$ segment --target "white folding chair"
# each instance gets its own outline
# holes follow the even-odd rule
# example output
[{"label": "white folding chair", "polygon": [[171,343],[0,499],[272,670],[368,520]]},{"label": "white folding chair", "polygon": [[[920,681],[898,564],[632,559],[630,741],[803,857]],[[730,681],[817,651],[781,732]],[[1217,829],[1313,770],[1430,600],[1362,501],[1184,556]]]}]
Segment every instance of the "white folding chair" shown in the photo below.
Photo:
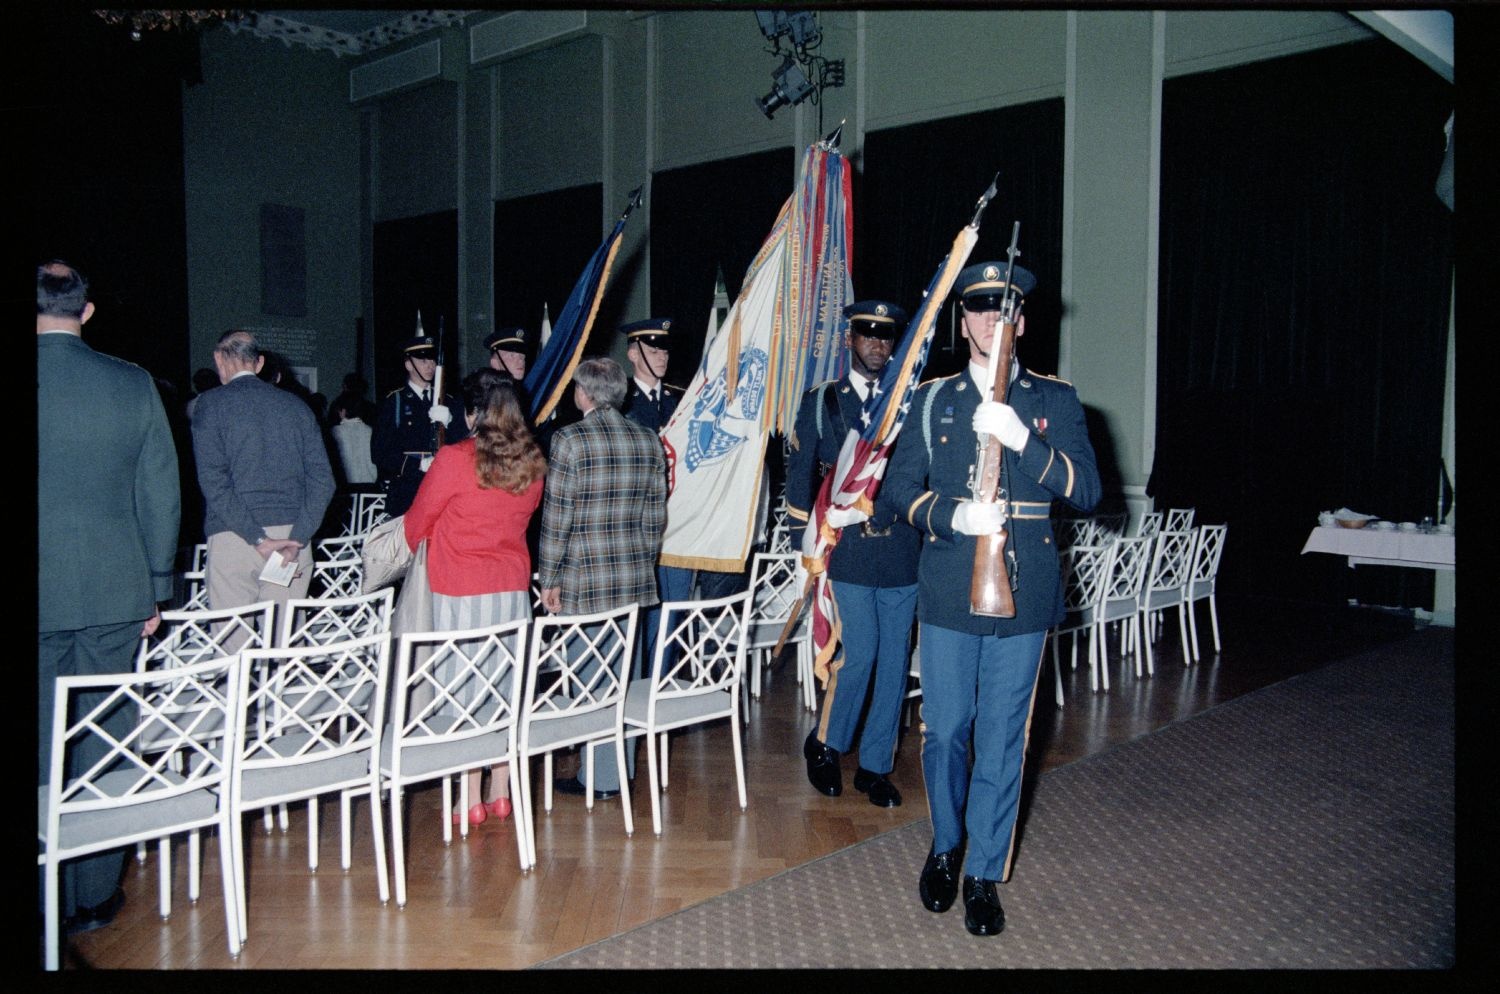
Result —
[{"label": "white folding chair", "polygon": [[1165,529],[1156,536],[1150,568],[1140,593],[1141,630],[1146,634],[1145,654],[1148,674],[1154,674],[1152,643],[1157,635],[1162,613],[1169,608],[1177,608],[1181,647],[1185,664],[1191,663],[1187,623],[1187,604],[1185,590],[1190,578],[1196,535],[1191,531],[1176,531]]},{"label": "white folding chair", "polygon": [[1136,525],[1135,537],[1153,537],[1161,531],[1163,520],[1163,512],[1159,511],[1144,512]]},{"label": "white folding chair", "polygon": [[784,517],[775,523],[771,530],[767,550],[772,554],[781,554],[794,552],[792,544],[789,524]]},{"label": "white folding chair", "polygon": [[749,625],[750,590],[713,600],[663,602],[650,677],[630,682],[625,699],[624,718],[626,737],[645,736],[648,756],[654,833],[662,834],[660,795],[668,785],[668,731],[725,718],[729,718],[740,808],[747,806],[741,733],[738,717],[741,682],[747,650],[745,634]]},{"label": "white folding chair", "polygon": [[1091,690],[1098,692],[1100,666],[1099,633],[1095,628],[1105,590],[1111,551],[1110,545],[1075,545],[1062,551],[1060,558],[1063,582],[1065,617],[1052,631],[1052,651],[1056,676],[1056,694],[1058,706],[1063,706],[1060,671],[1059,639],[1065,635],[1072,635],[1070,668],[1076,668],[1079,636],[1089,634],[1089,665]]},{"label": "white folding chair", "polygon": [[1091,544],[1097,544],[1102,540],[1106,541],[1111,538],[1125,535],[1127,523],[1129,518],[1128,512],[1116,512],[1105,514],[1094,515],[1095,532],[1091,539]]},{"label": "white folding chair", "polygon": [[193,546],[188,555],[185,569],[180,574],[180,610],[191,611],[208,610],[206,587],[206,544],[200,543]]},{"label": "white folding chair", "polygon": [[[796,582],[796,566],[801,557],[799,552],[783,553],[758,553],[753,557],[750,587],[752,597],[748,647],[751,697],[759,699],[761,684],[761,670],[770,663],[770,655],[793,611],[800,606],[802,591]],[[802,687],[803,706],[810,711],[816,710],[811,643],[810,609],[803,607],[802,616],[785,645],[795,648],[797,678]]]},{"label": "white folding chair", "polygon": [[314,552],[313,573],[308,590],[316,597],[325,598],[345,597],[361,593],[363,582],[363,565],[362,552],[364,535],[356,535],[325,539],[317,542]]},{"label": "white folding chair", "polygon": [[225,787],[232,766],[226,729],[237,703],[240,656],[223,656],[188,665],[122,674],[58,677],[52,728],[49,783],[38,790],[38,838],[43,844],[46,969],[58,970],[60,958],[59,866],[63,861],[177,833],[218,826],[221,870],[229,950],[237,955],[240,943],[235,905],[239,891],[230,856],[231,811]]},{"label": "white folding chair", "polygon": [[[326,793],[362,791],[369,786],[379,749],[389,669],[390,635],[383,633],[329,645],[246,650],[242,655],[240,706],[233,717],[234,749],[231,782],[233,854],[241,942],[249,937],[244,885],[244,813],[276,804],[316,798]],[[389,900],[382,808],[377,802],[371,811],[378,886],[381,902]],[[317,806],[309,805],[310,847],[315,849]],[[348,850],[348,820],[346,816],[344,847]]]},{"label": "white folding chair", "polygon": [[[403,793],[407,786],[441,778],[444,792],[443,827],[445,844],[452,842],[450,776],[473,769],[507,763],[512,797],[520,796],[516,758],[517,733],[516,714],[526,660],[526,644],[530,623],[523,620],[475,629],[437,633],[404,634],[399,638],[391,694],[392,723],[382,743],[381,759],[370,780],[370,804],[379,805],[381,789],[389,789],[391,844],[397,906],[406,905],[405,834],[403,824]],[[517,844],[522,871],[528,868],[526,842],[518,821]]]},{"label": "white folding chair", "polygon": [[1162,530],[1179,531],[1190,531],[1193,527],[1195,512],[1195,508],[1169,508],[1167,512]]},{"label": "white folding chair", "polygon": [[1117,536],[1109,544],[1110,553],[1102,600],[1095,617],[1095,627],[1091,639],[1091,652],[1094,641],[1098,643],[1098,660],[1103,690],[1109,690],[1107,658],[1107,626],[1118,621],[1122,627],[1120,640],[1122,655],[1134,646],[1136,675],[1141,676],[1141,652],[1139,599],[1151,560],[1152,539],[1143,537],[1130,538]]},{"label": "white folding chair", "polygon": [[1102,544],[1096,541],[1098,530],[1092,518],[1082,517],[1058,517],[1053,520],[1052,524],[1055,544],[1059,554],[1076,545],[1085,545]]},{"label": "white folding chair", "polygon": [[1192,657],[1195,662],[1199,659],[1198,641],[1194,608],[1197,602],[1206,599],[1209,605],[1215,653],[1221,652],[1220,634],[1216,608],[1216,580],[1227,532],[1227,524],[1214,525],[1202,525],[1198,526],[1189,584],[1185,589],[1189,627],[1192,640]]},{"label": "white folding chair", "polygon": [[541,617],[534,620],[518,717],[517,748],[520,794],[512,799],[519,832],[524,828],[527,869],[537,866],[530,760],[537,755],[544,755],[544,809],[552,810],[552,751],[575,745],[583,746],[587,809],[592,812],[594,775],[591,745],[614,742],[626,835],[634,833],[624,746],[624,700],[632,663],[639,608],[634,602],[622,609],[585,615]]},{"label": "white folding chair", "polygon": [[[266,601],[237,608],[220,610],[163,610],[158,628],[154,636],[141,640],[134,669],[139,673],[174,669],[231,655],[243,648],[260,648],[272,644],[274,603]],[[164,920],[171,915],[171,838],[163,837],[159,842],[159,911]],[[189,858],[188,887],[190,904],[199,900],[201,874],[200,853],[201,833],[188,832]],[[148,847],[142,842],[136,846],[136,860],[144,864]],[[228,734],[225,726],[220,728],[220,735]]]}]

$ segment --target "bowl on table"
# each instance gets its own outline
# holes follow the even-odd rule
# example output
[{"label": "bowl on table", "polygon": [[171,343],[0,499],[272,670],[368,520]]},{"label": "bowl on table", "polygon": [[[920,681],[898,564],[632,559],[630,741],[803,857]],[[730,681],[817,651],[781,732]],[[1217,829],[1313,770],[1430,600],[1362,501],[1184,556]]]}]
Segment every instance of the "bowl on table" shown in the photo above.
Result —
[{"label": "bowl on table", "polygon": [[1336,522],[1338,526],[1346,528],[1364,528],[1369,523],[1370,519],[1361,518],[1357,519],[1339,518],[1335,518]]}]

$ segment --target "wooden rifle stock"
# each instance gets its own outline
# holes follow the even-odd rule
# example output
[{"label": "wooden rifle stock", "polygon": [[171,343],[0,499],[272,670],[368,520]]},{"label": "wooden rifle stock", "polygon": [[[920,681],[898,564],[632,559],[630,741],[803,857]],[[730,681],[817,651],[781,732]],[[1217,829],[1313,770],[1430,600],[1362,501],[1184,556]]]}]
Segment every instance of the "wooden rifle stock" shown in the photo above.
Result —
[{"label": "wooden rifle stock", "polygon": [[[1005,554],[1007,538],[1006,529],[1002,527],[997,533],[977,537],[970,593],[970,614],[987,617],[1014,618],[1016,611]],[[988,436],[974,471],[978,474],[978,487],[973,499],[982,502],[994,502],[1004,490],[1004,448],[998,437]],[[1001,321],[991,349],[998,349],[995,379],[989,399],[1005,404],[1010,378],[1016,323]]]}]

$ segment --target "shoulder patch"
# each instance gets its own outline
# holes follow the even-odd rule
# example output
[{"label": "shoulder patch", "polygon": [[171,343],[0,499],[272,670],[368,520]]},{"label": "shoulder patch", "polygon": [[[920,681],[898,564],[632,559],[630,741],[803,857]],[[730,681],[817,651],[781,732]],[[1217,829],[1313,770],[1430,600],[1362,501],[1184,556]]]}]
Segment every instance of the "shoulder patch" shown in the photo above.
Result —
[{"label": "shoulder patch", "polygon": [[1037,379],[1059,383],[1066,386],[1072,387],[1071,382],[1062,379],[1058,377],[1045,374],[1038,373],[1028,368],[1026,374]]}]

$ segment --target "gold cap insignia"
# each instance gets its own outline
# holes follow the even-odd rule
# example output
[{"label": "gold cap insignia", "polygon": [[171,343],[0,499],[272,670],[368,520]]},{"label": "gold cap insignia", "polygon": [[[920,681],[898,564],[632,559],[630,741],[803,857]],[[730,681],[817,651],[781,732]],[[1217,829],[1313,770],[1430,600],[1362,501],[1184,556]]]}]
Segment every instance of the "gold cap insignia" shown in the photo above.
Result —
[{"label": "gold cap insignia", "polygon": [[664,331],[669,329],[671,324],[670,320],[664,320],[661,325],[661,329]]},{"label": "gold cap insignia", "polygon": [[997,280],[1000,276],[1000,272],[996,266],[988,266],[983,272],[984,279],[989,280]]},{"label": "gold cap insignia", "polygon": [[884,304],[878,304],[875,309],[875,314],[879,316],[886,316],[889,312],[888,307]]}]

